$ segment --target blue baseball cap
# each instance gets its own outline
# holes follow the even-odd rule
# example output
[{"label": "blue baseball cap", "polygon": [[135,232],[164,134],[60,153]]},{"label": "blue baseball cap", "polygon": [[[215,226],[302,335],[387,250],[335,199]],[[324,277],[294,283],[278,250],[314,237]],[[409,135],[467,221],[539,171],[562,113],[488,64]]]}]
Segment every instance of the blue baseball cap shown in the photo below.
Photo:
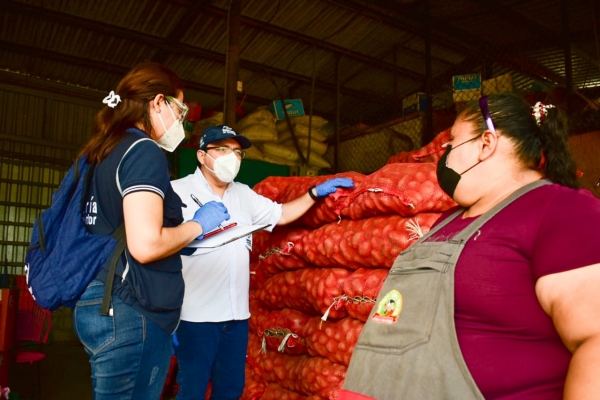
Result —
[{"label": "blue baseball cap", "polygon": [[211,143],[216,142],[222,141],[230,138],[236,140],[240,145],[242,149],[246,149],[252,146],[252,144],[250,140],[244,136],[238,134],[230,127],[226,125],[220,125],[216,126],[211,126],[205,129],[202,134],[200,139],[199,146],[200,150],[206,150],[207,145]]}]

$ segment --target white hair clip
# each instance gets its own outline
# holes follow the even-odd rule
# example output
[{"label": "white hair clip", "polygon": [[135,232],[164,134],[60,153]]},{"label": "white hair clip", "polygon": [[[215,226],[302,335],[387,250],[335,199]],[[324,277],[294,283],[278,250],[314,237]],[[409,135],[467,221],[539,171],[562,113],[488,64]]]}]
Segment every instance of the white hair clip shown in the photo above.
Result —
[{"label": "white hair clip", "polygon": [[119,102],[121,102],[121,99],[119,95],[115,94],[115,92],[111,91],[108,96],[104,98],[102,102],[112,108],[116,107]]},{"label": "white hair clip", "polygon": [[540,102],[538,102],[533,106],[532,107],[532,115],[535,119],[538,126],[541,126],[544,121],[545,118],[549,109],[554,107],[556,106],[550,104],[546,105]]}]

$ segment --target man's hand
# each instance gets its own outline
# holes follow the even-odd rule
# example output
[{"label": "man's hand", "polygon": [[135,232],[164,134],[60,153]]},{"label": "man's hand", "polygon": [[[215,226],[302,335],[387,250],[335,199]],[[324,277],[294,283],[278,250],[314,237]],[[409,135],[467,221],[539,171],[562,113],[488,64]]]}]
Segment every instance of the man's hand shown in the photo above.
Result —
[{"label": "man's hand", "polygon": [[335,192],[338,187],[346,188],[350,188],[354,187],[354,181],[348,178],[334,178],[324,182],[320,184],[315,187],[317,196],[320,197],[324,197]]}]

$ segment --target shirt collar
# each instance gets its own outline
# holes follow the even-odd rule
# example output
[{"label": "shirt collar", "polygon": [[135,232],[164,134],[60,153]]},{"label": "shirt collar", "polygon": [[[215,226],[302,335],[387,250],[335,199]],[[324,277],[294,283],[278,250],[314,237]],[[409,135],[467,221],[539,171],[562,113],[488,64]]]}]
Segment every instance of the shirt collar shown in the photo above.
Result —
[{"label": "shirt collar", "polygon": [[[212,189],[206,178],[203,173],[200,167],[197,167],[195,173],[194,173],[199,182],[212,193],[216,195]],[[233,186],[234,182],[229,182],[231,183],[228,183],[226,191],[227,191]]]}]

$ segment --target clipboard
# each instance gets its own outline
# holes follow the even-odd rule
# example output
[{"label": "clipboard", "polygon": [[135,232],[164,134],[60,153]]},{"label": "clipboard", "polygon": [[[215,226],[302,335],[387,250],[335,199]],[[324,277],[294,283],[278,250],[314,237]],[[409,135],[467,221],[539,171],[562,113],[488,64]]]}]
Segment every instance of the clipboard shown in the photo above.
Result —
[{"label": "clipboard", "polygon": [[189,243],[186,247],[191,248],[206,249],[217,248],[247,236],[251,234],[267,228],[271,226],[271,224],[257,225],[241,225],[239,224],[231,228],[221,231],[217,231],[209,237],[199,240],[195,240]]}]

